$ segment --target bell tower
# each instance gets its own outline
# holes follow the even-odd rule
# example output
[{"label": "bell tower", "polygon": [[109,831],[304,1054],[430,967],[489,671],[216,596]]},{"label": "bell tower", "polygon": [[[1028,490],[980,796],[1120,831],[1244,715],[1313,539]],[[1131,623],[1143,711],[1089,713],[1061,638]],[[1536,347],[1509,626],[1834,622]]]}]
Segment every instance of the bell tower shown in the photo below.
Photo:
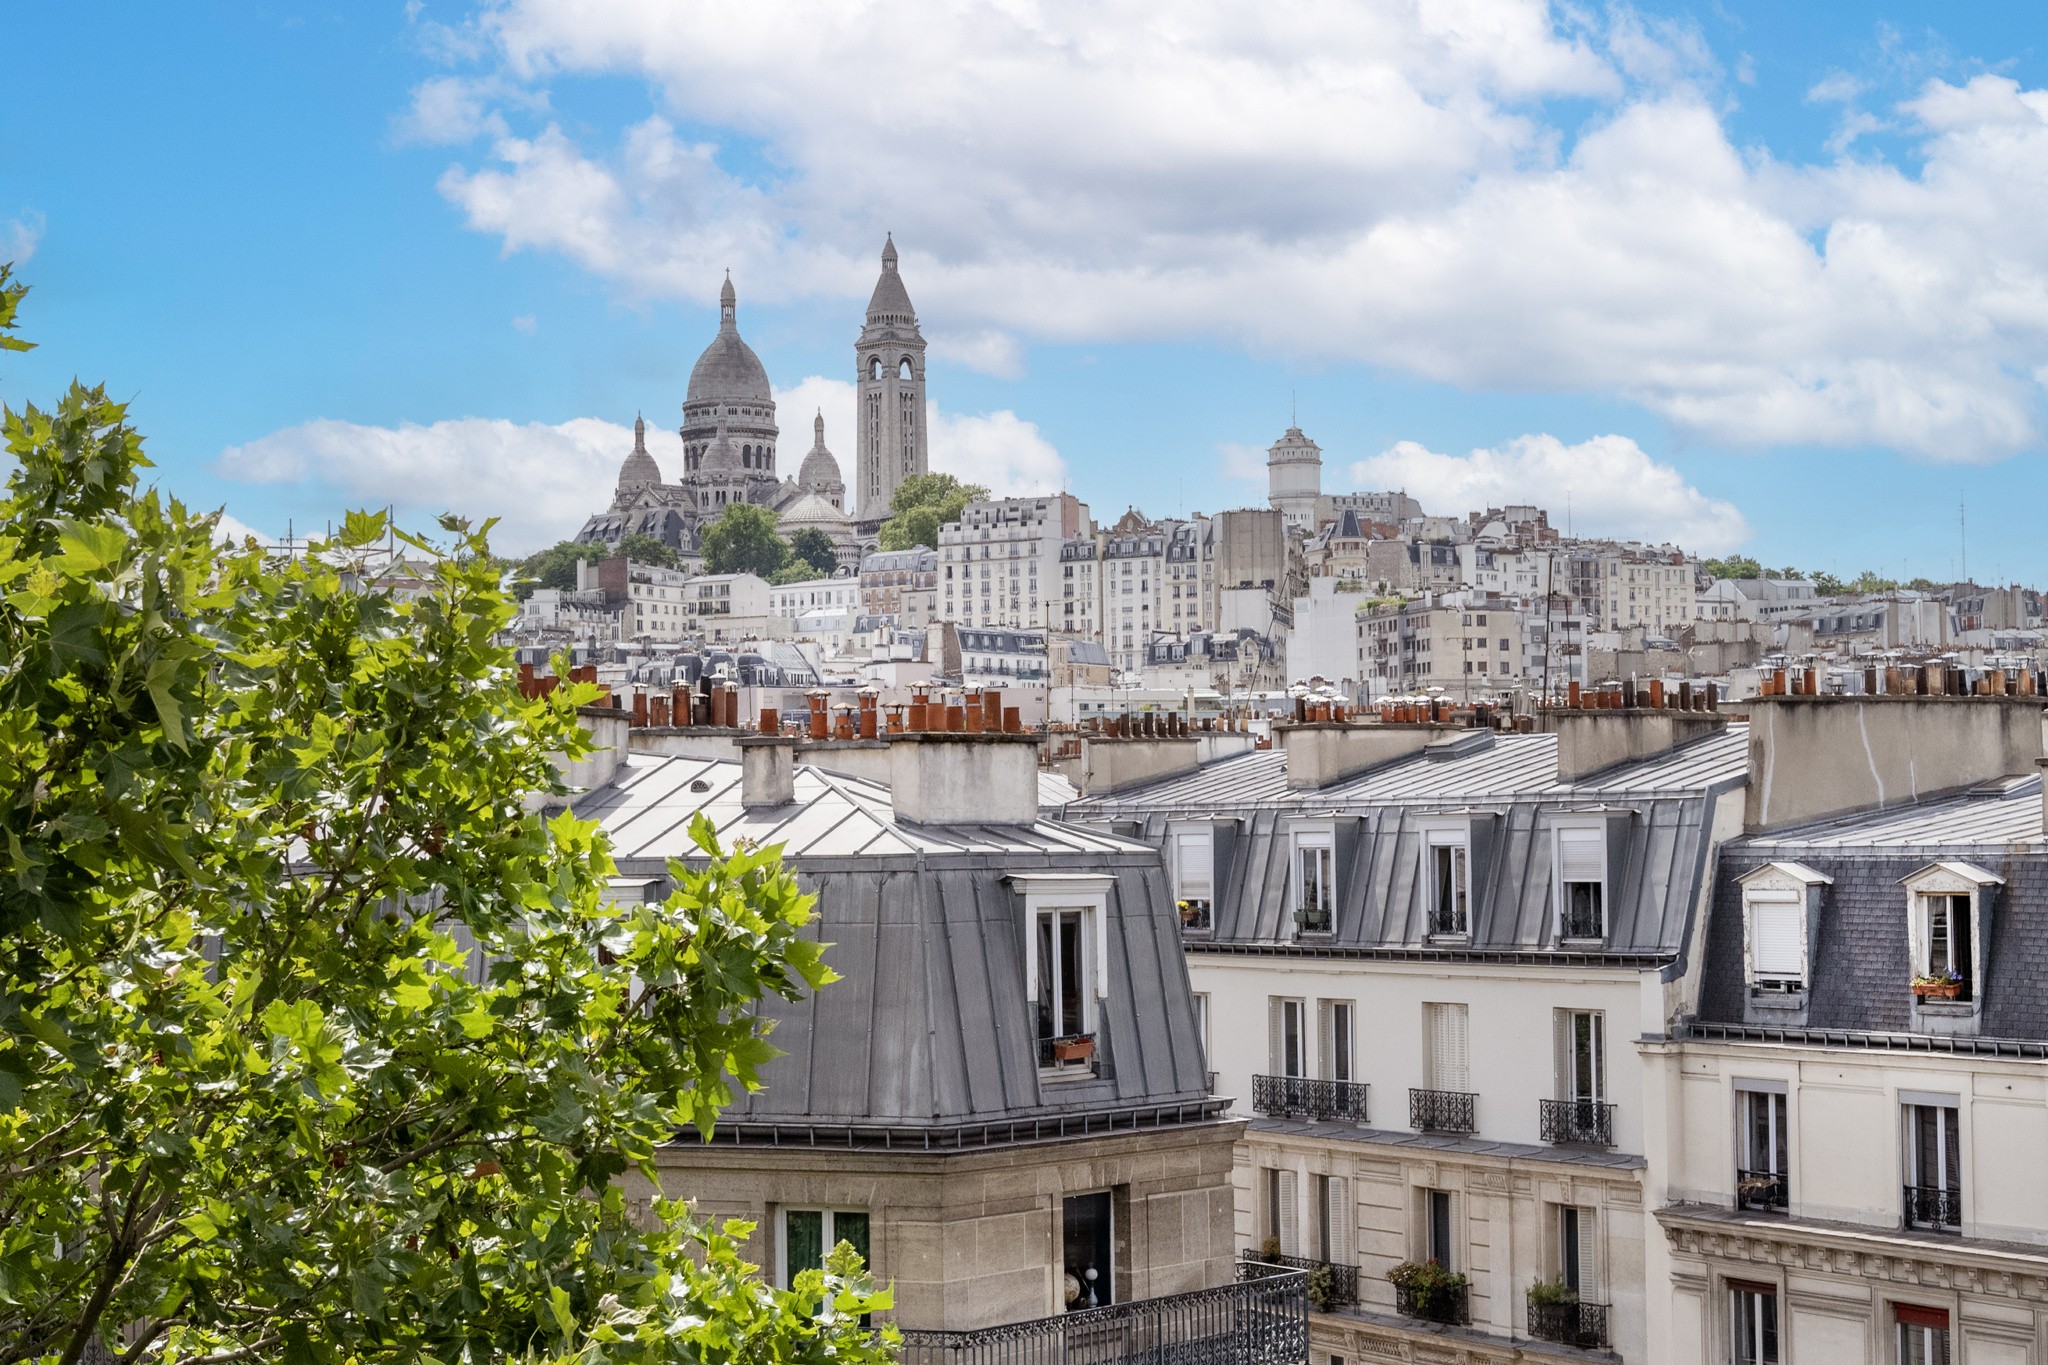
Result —
[{"label": "bell tower", "polygon": [[890,237],[881,255],[881,274],[871,296],[865,323],[856,342],[857,382],[856,485],[852,493],[857,521],[875,523],[887,518],[895,489],[909,476],[929,472],[926,424],[925,342],[898,268],[898,254]]}]

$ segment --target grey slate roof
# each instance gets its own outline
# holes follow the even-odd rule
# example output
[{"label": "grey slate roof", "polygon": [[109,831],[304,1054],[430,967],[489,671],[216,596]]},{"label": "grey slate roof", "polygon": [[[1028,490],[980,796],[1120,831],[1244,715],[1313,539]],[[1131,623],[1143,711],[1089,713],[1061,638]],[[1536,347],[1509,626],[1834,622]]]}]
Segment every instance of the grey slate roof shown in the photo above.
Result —
[{"label": "grey slate roof", "polygon": [[1557,782],[1555,740],[1551,735],[1474,733],[1444,753],[1413,755],[1315,791],[1289,789],[1283,750],[1255,751],[1129,791],[1075,803],[1065,812],[1164,848],[1171,824],[1191,819],[1216,825],[1215,942],[1293,943],[1289,853],[1293,825],[1330,818],[1336,825],[1336,907],[1333,933],[1312,942],[1338,949],[1454,949],[1429,938],[1423,860],[1425,827],[1449,815],[1472,821],[1470,933],[1456,951],[1519,952],[1559,950],[1554,904],[1552,831],[1560,814],[1597,812],[1607,821],[1609,858],[1606,955],[1671,959],[1682,952],[1710,850],[1712,799],[1742,782],[1746,769],[1747,727],[1732,725],[1726,731],[1636,763],[1602,771],[1577,784]]},{"label": "grey slate roof", "polygon": [[1766,862],[1791,859],[1835,879],[1822,892],[1817,934],[1810,950],[1804,1029],[1906,1033],[1912,1029],[1907,891],[1900,882],[1932,861],[1962,858],[2006,879],[1992,894],[1989,945],[1979,969],[1982,1011],[1978,1037],[2048,1041],[2048,850],[2044,842],[2038,778],[1922,804],[1843,818],[1729,844],[1721,858],[1705,942],[1698,1018],[1706,1023],[1743,1024],[1748,987],[1744,976],[1743,913],[1739,877]]},{"label": "grey slate roof", "polygon": [[[632,754],[614,782],[578,801],[578,814],[604,823],[623,877],[665,878],[668,858],[699,858],[686,833],[691,816],[704,810],[728,845],[736,837],[783,845],[786,863],[819,902],[816,929],[841,980],[799,1002],[763,1001],[762,1013],[777,1023],[771,1041],[786,1054],[763,1068],[764,1087],[727,1111],[733,1124],[913,1129],[1183,1104],[1194,1119],[1212,1110],[1178,932],[1159,854],[1144,845],[1046,820],[1023,826],[938,827],[897,821],[882,785],[799,766],[794,803],[769,811],[741,807],[739,763]],[[1041,1079],[1030,1007],[1024,996],[1024,901],[1007,877],[1030,872],[1089,873],[1114,879],[1107,896],[1108,989],[1097,1035],[1099,1075],[1092,1079]]]}]

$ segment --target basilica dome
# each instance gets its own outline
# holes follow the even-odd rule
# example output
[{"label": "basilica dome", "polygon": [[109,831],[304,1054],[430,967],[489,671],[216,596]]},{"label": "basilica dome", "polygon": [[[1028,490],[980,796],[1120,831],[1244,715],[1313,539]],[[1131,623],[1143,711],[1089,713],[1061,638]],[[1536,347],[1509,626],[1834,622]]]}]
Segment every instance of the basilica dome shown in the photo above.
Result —
[{"label": "basilica dome", "polygon": [[736,324],[735,291],[728,277],[721,291],[721,324],[718,334],[695,362],[688,385],[684,404],[739,402],[767,405],[773,399],[765,369],[755,352],[740,336]]}]

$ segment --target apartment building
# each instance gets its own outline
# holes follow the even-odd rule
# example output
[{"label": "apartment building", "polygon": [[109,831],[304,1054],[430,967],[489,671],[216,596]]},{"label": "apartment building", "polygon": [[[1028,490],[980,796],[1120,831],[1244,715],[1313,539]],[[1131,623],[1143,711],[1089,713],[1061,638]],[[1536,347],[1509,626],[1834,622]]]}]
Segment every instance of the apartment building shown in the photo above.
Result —
[{"label": "apartment building", "polygon": [[770,584],[752,573],[718,575],[700,575],[689,579],[681,587],[684,633],[691,638],[712,641],[734,641],[756,637],[783,638],[793,631],[791,620],[776,616],[771,609]]},{"label": "apartment building", "polygon": [[579,565],[579,585],[587,584],[601,591],[607,608],[619,614],[621,637],[653,643],[674,643],[691,637],[694,627],[690,586],[694,580],[687,571],[609,556],[591,565]]},{"label": "apartment building", "polygon": [[1143,774],[1131,787],[1087,796],[1067,812],[1164,849],[1216,1088],[1251,1118],[1236,1165],[1238,1239],[1245,1254],[1310,1267],[1321,1290],[1310,1324],[1316,1359],[1512,1361],[1585,1358],[1582,1349],[1650,1361],[1648,1243],[1657,1237],[1647,1182],[1650,1102],[1633,1040],[1701,920],[1716,839],[1740,827],[1748,733],[1720,716],[1663,713],[1557,713],[1555,734],[1423,725],[1283,725],[1274,748],[1197,765],[1192,741],[1101,741],[1128,750],[1083,757],[1088,771]]},{"label": "apartment building", "polygon": [[769,612],[774,616],[794,619],[821,612],[837,614],[861,613],[864,608],[862,585],[852,576],[831,576],[790,584],[768,586]]},{"label": "apartment building", "polygon": [[[1054,1358],[1143,1359],[1162,1365],[1305,1365],[1305,1275],[1241,1279],[1236,1269],[1232,1148],[1244,1125],[1208,1092],[1195,1011],[1156,848],[1039,817],[1035,737],[906,733],[885,742],[811,745],[798,765],[795,740],[771,737],[707,737],[704,757],[685,752],[692,736],[669,733],[662,753],[628,753],[623,733],[599,751],[617,766],[574,804],[602,824],[615,850],[620,885],[651,898],[669,891],[676,863],[702,864],[686,830],[702,812],[726,841],[776,847],[817,902],[817,929],[839,981],[796,1002],[763,999],[779,1051],[705,1141],[683,1137],[654,1156],[663,1186],[693,1196],[706,1217],[751,1221],[747,1255],[781,1285],[847,1240],[892,1289],[910,1365],[1025,1365]],[[653,1192],[629,1175],[628,1198],[642,1209]],[[887,774],[883,781],[845,775],[853,767]]]},{"label": "apartment building", "polygon": [[2038,698],[1761,697],[1749,703],[1758,749],[1742,839],[1724,845],[1698,963],[1684,974],[1669,1029],[1642,1044],[1652,1122],[1653,1278],[1670,1289],[1654,1298],[1651,1358],[1678,1364],[1811,1365],[1815,1362],[2039,1362],[2048,1358],[2048,1001],[2048,843],[2039,773],[2043,747]]},{"label": "apartment building", "polygon": [[1527,676],[1528,652],[1521,607],[1499,599],[1464,593],[1422,596],[1400,604],[1385,603],[1356,616],[1353,631],[1358,658],[1357,675],[1371,697],[1415,693],[1432,688],[1442,689],[1461,699],[1487,698],[1520,685]]},{"label": "apartment building", "polygon": [[940,558],[937,551],[921,547],[900,551],[871,551],[862,558],[857,576],[864,615],[887,618],[903,628],[920,628],[938,620]]},{"label": "apartment building", "polygon": [[1050,604],[1063,600],[1053,586],[1060,583],[1061,551],[1066,542],[1090,529],[1087,507],[1067,493],[1049,497],[1000,499],[969,503],[958,522],[941,527],[939,535],[939,618],[974,626],[1047,627]]}]

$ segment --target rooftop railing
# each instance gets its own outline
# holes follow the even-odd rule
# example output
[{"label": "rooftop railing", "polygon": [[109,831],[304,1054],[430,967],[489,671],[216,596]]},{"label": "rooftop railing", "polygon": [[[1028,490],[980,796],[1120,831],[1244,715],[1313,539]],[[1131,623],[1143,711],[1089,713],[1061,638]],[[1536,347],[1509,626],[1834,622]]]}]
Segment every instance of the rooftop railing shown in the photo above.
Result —
[{"label": "rooftop railing", "polygon": [[1253,1078],[1252,1099],[1254,1112],[1266,1117],[1302,1117],[1317,1120],[1344,1120],[1363,1123],[1368,1121],[1368,1085],[1364,1083],[1256,1074]]},{"label": "rooftop railing", "polygon": [[1613,1121],[1614,1105],[1595,1100],[1540,1100],[1540,1134],[1543,1141],[1552,1143],[1588,1145],[1605,1147],[1613,1145]]},{"label": "rooftop railing", "polygon": [[968,1331],[904,1330],[899,1360],[904,1365],[1300,1365],[1308,1359],[1308,1273],[1271,1264],[1242,1262],[1237,1283]]},{"label": "rooftop railing", "polygon": [[1330,1311],[1337,1308],[1355,1306],[1358,1302],[1359,1268],[1355,1265],[1311,1258],[1295,1257],[1247,1249],[1241,1255],[1246,1266],[1276,1267],[1301,1271],[1307,1274],[1306,1289],[1311,1307],[1318,1311]]},{"label": "rooftop railing", "polygon": [[1410,1128],[1419,1133],[1470,1134],[1476,1132],[1476,1096],[1469,1093],[1419,1089],[1410,1089]]}]

